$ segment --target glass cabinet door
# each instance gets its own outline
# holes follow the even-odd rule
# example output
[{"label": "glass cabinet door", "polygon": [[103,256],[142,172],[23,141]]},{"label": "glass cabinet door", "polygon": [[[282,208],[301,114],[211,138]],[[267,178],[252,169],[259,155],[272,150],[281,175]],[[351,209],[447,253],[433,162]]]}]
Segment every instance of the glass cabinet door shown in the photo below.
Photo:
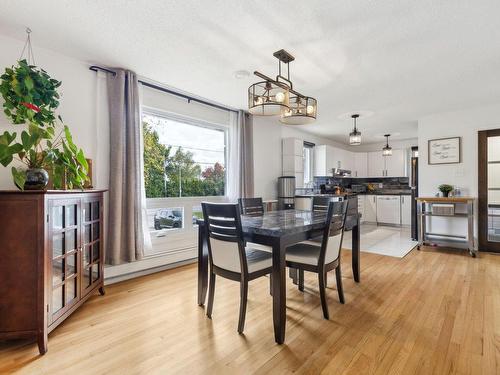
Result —
[{"label": "glass cabinet door", "polygon": [[83,241],[82,274],[82,293],[85,294],[92,290],[96,283],[102,281],[102,238],[101,231],[102,211],[101,202],[98,198],[85,200],[83,203],[82,218]]},{"label": "glass cabinet door", "polygon": [[80,241],[79,237],[80,233],[79,225],[80,221],[80,199],[61,201],[56,200],[51,201],[49,218],[51,249],[51,262],[52,266],[51,273],[52,277],[51,312],[52,321],[56,319],[61,315],[74,303],[78,300],[79,294],[78,283],[79,275],[78,268]]}]

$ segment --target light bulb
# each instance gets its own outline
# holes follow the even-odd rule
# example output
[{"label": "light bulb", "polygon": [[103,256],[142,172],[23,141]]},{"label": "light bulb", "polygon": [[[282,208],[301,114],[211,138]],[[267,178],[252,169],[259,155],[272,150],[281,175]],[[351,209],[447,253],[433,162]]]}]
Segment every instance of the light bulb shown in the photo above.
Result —
[{"label": "light bulb", "polygon": [[314,112],[314,107],[312,105],[308,105],[306,111],[308,115],[313,114]]},{"label": "light bulb", "polygon": [[261,96],[259,96],[254,100],[256,106],[257,105],[261,105],[263,102],[263,100]]},{"label": "light bulb", "polygon": [[282,92],[277,92],[275,96],[275,100],[280,103],[284,101],[285,99],[285,94]]}]

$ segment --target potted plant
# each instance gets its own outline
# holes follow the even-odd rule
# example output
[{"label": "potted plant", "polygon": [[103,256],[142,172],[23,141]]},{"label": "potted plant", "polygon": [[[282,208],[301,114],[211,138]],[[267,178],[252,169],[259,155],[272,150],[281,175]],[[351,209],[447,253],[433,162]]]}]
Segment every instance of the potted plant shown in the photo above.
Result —
[{"label": "potted plant", "polygon": [[448,184],[442,184],[438,186],[439,191],[443,194],[443,197],[448,197],[450,192],[453,190],[453,186]]},{"label": "potted plant", "polygon": [[55,111],[59,104],[59,96],[57,89],[62,83],[50,77],[45,71],[27,63],[26,60],[20,60],[17,65],[6,69],[0,77],[0,93],[4,100],[3,106],[5,115],[17,126],[26,126],[26,130],[21,131],[19,138],[18,133],[5,131],[0,137],[0,164],[6,167],[14,161],[25,165],[26,169],[15,167],[11,168],[14,182],[19,189],[45,189],[49,180],[48,170],[50,170],[53,184],[56,189],[77,187],[82,189],[87,178],[88,165],[83,151],[74,144],[69,128],[63,124],[61,116],[56,116]]}]

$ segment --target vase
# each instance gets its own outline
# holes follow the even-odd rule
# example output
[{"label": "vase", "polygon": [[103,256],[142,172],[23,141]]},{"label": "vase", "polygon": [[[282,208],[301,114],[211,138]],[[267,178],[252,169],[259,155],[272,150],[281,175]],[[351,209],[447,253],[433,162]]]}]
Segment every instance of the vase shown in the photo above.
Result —
[{"label": "vase", "polygon": [[33,168],[26,171],[26,180],[24,186],[24,190],[44,190],[49,182],[49,176],[46,170],[39,168]]},{"label": "vase", "polygon": [[443,197],[449,197],[449,191],[443,191],[442,194],[443,192]]}]

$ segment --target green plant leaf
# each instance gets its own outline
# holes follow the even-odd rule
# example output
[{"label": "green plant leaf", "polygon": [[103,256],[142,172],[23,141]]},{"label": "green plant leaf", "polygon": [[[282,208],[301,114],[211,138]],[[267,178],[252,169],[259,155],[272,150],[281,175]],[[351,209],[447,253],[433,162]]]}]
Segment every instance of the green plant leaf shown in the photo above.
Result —
[{"label": "green plant leaf", "polygon": [[16,167],[12,167],[11,171],[14,181],[14,182],[16,185],[20,190],[24,190],[24,185],[26,181],[26,172],[15,168]]}]

